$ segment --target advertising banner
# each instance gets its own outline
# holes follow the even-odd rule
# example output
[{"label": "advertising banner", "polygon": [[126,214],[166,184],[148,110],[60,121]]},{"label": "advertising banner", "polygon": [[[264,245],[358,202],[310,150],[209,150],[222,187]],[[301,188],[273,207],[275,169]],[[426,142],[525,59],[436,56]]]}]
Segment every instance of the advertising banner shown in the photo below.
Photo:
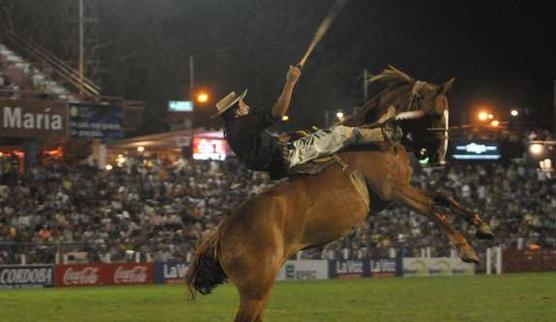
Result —
[{"label": "advertising banner", "polygon": [[475,161],[493,161],[501,159],[502,157],[500,149],[498,142],[492,141],[489,142],[485,141],[454,141],[451,145],[451,158],[455,160],[468,161],[470,160]]},{"label": "advertising banner", "polygon": [[403,271],[402,263],[402,259],[394,259],[386,258],[384,259],[374,259],[370,261],[370,276],[375,277],[386,277],[401,276]]},{"label": "advertising banner", "polygon": [[195,136],[194,137],[192,143],[192,155],[193,159],[198,160],[213,160],[224,161],[227,157],[229,148],[227,143],[222,133],[222,137]]},{"label": "advertising banner", "polygon": [[519,272],[535,272],[556,271],[556,249],[545,249],[533,250],[527,249],[523,250],[513,249],[503,249],[503,266],[502,270],[504,273]]},{"label": "advertising banner", "polygon": [[68,108],[65,102],[43,99],[45,100],[21,99],[17,100],[5,99],[0,99],[0,137],[33,138],[61,139],[67,137],[68,130],[67,113]]},{"label": "advertising banner", "polygon": [[475,265],[461,261],[461,259],[457,258],[439,257],[441,258],[403,258],[403,274],[405,277],[418,276],[440,276],[463,275],[473,275],[475,271]]},{"label": "advertising banner", "polygon": [[100,139],[106,141],[118,140],[124,138],[123,119],[123,108],[120,106],[97,104],[98,103],[70,103],[69,110],[69,135],[74,138],[91,139]]},{"label": "advertising banner", "polygon": [[111,264],[109,270],[111,274],[113,284],[149,284],[153,283],[153,267],[152,263],[123,263],[121,264]]},{"label": "advertising banner", "polygon": [[160,284],[180,284],[184,283],[185,275],[187,271],[187,264],[183,263],[164,263],[160,262],[154,264],[154,282]]},{"label": "advertising banner", "polygon": [[35,288],[54,287],[54,265],[0,265],[0,289],[31,288]]},{"label": "advertising banner", "polygon": [[293,260],[291,261],[287,261],[285,265],[282,268],[277,277],[278,280],[313,280],[328,279],[329,275],[329,266],[327,260]]},{"label": "advertising banner", "polygon": [[121,285],[138,284],[146,284],[153,283],[153,265],[150,263],[121,263],[117,264],[87,264],[65,265],[56,265],[55,272],[56,287],[81,286]]},{"label": "advertising banner", "polygon": [[342,279],[347,278],[351,278],[370,277],[370,260],[331,260],[329,269],[331,278],[338,278]]},{"label": "advertising banner", "polygon": [[103,264],[89,264],[85,265],[81,264],[77,264],[73,265],[55,265],[56,285],[57,287],[70,286],[96,286],[109,284],[109,277],[101,274]]}]

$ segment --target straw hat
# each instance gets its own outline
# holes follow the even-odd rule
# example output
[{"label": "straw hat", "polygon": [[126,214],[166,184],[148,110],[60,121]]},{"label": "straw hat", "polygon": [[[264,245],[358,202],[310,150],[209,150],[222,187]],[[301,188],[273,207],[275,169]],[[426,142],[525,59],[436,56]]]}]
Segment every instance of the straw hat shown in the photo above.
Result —
[{"label": "straw hat", "polygon": [[211,120],[219,116],[233,106],[247,95],[247,89],[245,89],[242,94],[238,96],[235,92],[236,91],[232,91],[223,98],[219,100],[216,104],[217,112],[211,116]]}]

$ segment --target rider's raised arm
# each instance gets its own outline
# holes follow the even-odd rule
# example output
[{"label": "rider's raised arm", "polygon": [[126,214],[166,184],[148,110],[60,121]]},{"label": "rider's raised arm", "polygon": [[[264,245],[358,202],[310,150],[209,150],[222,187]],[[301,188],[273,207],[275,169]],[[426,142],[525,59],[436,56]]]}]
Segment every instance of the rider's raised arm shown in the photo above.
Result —
[{"label": "rider's raised arm", "polygon": [[290,104],[293,92],[294,87],[301,74],[300,68],[292,66],[290,66],[287,75],[287,79],[280,96],[274,105],[272,109],[272,114],[275,119],[280,119],[286,114]]}]

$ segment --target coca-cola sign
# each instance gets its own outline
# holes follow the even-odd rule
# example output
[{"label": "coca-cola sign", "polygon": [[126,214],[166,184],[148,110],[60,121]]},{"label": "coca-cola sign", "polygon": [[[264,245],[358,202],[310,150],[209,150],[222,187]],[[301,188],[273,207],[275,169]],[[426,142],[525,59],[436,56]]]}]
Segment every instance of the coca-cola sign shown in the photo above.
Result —
[{"label": "coca-cola sign", "polygon": [[86,266],[81,269],[77,269],[70,266],[64,273],[63,278],[63,283],[66,285],[81,285],[85,284],[94,285],[98,283],[99,277],[98,272],[99,268],[97,267]]},{"label": "coca-cola sign", "polygon": [[148,271],[147,266],[135,266],[131,268],[127,269],[121,266],[119,266],[116,270],[114,274],[114,280],[115,284],[138,284],[147,283]]},{"label": "coca-cola sign", "polygon": [[61,287],[73,286],[114,285],[137,284],[144,284],[153,283],[153,266],[149,263],[144,264],[140,263],[123,263],[119,264],[98,264],[76,265],[56,265],[56,286]]}]

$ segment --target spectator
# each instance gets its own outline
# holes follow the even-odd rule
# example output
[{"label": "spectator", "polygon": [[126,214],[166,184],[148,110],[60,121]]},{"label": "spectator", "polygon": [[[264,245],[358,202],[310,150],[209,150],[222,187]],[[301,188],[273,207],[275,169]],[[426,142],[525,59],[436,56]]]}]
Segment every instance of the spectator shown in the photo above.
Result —
[{"label": "spectator", "polygon": [[[162,261],[173,260],[185,261],[191,258],[195,246],[205,233],[216,227],[223,216],[231,211],[247,198],[255,196],[275,184],[265,174],[247,171],[233,158],[223,162],[178,160],[174,165],[159,159],[155,161],[129,158],[122,166],[109,171],[103,171],[87,166],[69,166],[54,164],[36,167],[23,175],[9,171],[0,173],[0,263],[18,262],[21,253],[27,254],[27,263],[53,262],[57,242],[63,243],[63,252],[87,251],[89,260],[106,261],[122,261],[134,258],[133,252],[140,252],[143,256]],[[496,164],[482,165],[451,165],[443,170],[420,169],[414,174],[414,184],[426,190],[441,190],[454,193],[468,206],[480,212],[484,220],[490,223],[495,234],[497,243],[510,247],[537,245],[541,247],[556,247],[556,182],[521,163],[515,162],[507,165]],[[302,252],[302,258],[373,258],[390,256],[393,249],[408,256],[420,255],[421,248],[431,247],[433,256],[447,256],[450,252],[450,246],[446,238],[433,222],[407,209],[393,206],[373,216],[342,239],[331,243],[322,248]],[[467,231],[468,225],[458,220],[453,223],[459,229]],[[490,244],[472,239],[474,247],[485,247]],[[26,248],[27,243],[42,245]]]}]

